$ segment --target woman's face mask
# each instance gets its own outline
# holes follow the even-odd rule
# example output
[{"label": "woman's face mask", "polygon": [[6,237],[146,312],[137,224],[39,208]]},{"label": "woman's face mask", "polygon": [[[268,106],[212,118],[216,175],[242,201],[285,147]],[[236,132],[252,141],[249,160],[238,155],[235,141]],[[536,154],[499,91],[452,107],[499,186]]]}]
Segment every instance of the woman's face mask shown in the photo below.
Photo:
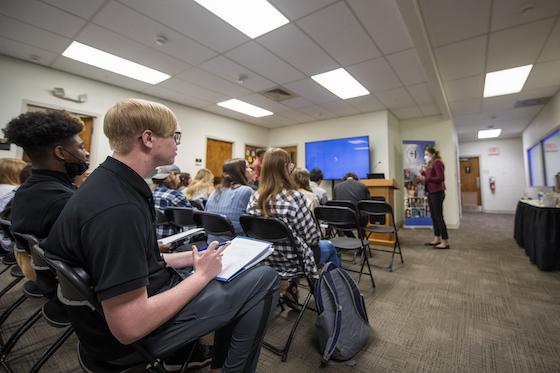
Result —
[{"label": "woman's face mask", "polygon": [[426,154],[424,157],[425,163],[429,163],[431,161],[432,157],[430,155]]}]

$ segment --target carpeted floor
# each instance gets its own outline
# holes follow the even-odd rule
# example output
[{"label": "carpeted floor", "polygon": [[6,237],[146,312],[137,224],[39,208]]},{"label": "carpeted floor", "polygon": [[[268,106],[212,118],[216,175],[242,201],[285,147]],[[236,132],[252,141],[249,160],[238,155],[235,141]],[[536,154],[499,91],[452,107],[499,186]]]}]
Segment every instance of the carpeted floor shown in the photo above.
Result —
[{"label": "carpeted floor", "polygon": [[[452,250],[438,251],[422,245],[432,237],[428,230],[402,230],[400,235],[406,264],[396,266],[395,273],[375,267],[374,274],[377,287],[374,291],[366,278],[362,278],[360,286],[366,298],[373,331],[370,345],[358,356],[354,368],[341,364],[328,366],[325,371],[331,372],[521,372],[560,372],[560,272],[541,272],[533,265],[513,240],[513,215],[497,215],[470,213],[463,217],[460,229],[450,231]],[[279,358],[266,350],[262,352],[258,367],[260,372],[318,372],[320,357],[315,347],[314,332],[315,313],[307,312],[297,333],[287,362],[281,363]],[[21,340],[11,354],[8,361],[15,372],[26,372],[54,337],[61,332],[40,321]],[[73,335],[43,368],[44,372],[80,372],[75,352],[76,339]],[[275,319],[268,332],[267,339],[272,342],[282,341],[295,314],[286,311]],[[41,301],[26,301],[22,312],[8,320],[2,328],[4,340]],[[0,311],[4,310],[20,293],[21,284],[0,299]],[[391,254],[374,253],[374,262],[379,265],[387,265]],[[7,283],[9,274],[5,273],[0,278],[0,287]]]}]

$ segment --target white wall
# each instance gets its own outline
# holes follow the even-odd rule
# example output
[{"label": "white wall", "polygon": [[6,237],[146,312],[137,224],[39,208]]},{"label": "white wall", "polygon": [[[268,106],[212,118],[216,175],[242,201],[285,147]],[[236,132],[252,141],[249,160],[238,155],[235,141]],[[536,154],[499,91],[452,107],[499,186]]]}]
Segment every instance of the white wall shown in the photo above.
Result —
[{"label": "white wall", "polygon": [[459,195],[457,179],[457,152],[455,140],[455,132],[452,120],[445,120],[439,116],[406,120],[400,121],[400,131],[402,140],[434,140],[436,149],[438,149],[445,165],[445,173],[446,195],[444,203],[444,217],[449,228],[458,228],[460,223],[459,214]]},{"label": "white wall", "polygon": [[[103,133],[102,126],[104,113],[116,102],[129,97],[141,98],[160,102],[168,106],[176,114],[183,134],[175,163],[183,170],[192,173],[201,167],[195,165],[195,158],[202,158],[205,165],[206,147],[206,137],[230,141],[234,143],[233,149],[234,157],[244,157],[244,144],[268,144],[268,129],[206,112],[129,90],[33,64],[0,55],[0,83],[2,87],[0,94],[0,128],[4,128],[7,123],[25,110],[24,101],[30,101],[38,105],[61,108],[76,112],[95,115],[97,119],[94,124],[91,161],[94,168],[111,153],[108,142]],[[88,102],[80,104],[55,98],[50,92],[54,87],[62,87],[70,91],[88,94]],[[16,148],[13,144],[10,151],[0,151],[0,157],[17,157]]]},{"label": "white wall", "polygon": [[[486,212],[515,212],[517,202],[524,192],[525,187],[524,176],[521,171],[521,165],[523,161],[523,150],[521,138],[515,139],[497,139],[482,141],[459,143],[459,156],[464,157],[479,156],[480,164],[480,176],[483,210]],[[494,194],[490,191],[488,178],[493,177],[496,179],[496,190]],[[488,149],[491,147],[496,147],[500,150],[498,155],[488,155]]]},{"label": "white wall", "polygon": [[404,207],[403,180],[404,177],[403,166],[402,140],[399,121],[390,111],[388,114],[388,141],[389,147],[388,151],[389,155],[389,165],[390,173],[397,182],[401,189],[395,190],[394,195],[395,202],[394,203],[394,210],[397,222],[403,221],[404,212],[403,211]]},{"label": "white wall", "polygon": [[527,150],[551,133],[560,128],[560,93],[557,93],[551,100],[539,113],[527,128],[522,132],[523,152],[523,156],[525,168],[525,185],[529,187],[529,171],[527,155]]}]

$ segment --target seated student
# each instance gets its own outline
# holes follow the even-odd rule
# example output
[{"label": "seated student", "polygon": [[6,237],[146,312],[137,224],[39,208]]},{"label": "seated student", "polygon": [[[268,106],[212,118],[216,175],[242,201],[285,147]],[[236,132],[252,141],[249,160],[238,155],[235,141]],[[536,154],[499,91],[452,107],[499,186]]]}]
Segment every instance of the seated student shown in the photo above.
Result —
[{"label": "seated student", "polygon": [[[250,199],[247,212],[253,215],[278,218],[286,223],[291,228],[298,247],[292,247],[286,244],[274,245],[275,251],[267,258],[266,263],[276,270],[281,277],[288,278],[304,274],[312,278],[318,278],[318,272],[312,248],[319,246],[320,254],[320,263],[331,261],[340,267],[340,260],[333,245],[326,241],[320,244],[320,237],[316,224],[308,207],[307,202],[303,194],[299,192],[290,175],[293,167],[288,154],[285,150],[277,148],[267,150],[263,159],[259,188]],[[293,305],[297,300],[297,283],[291,282],[286,290],[285,299],[289,305]],[[296,250],[302,258],[304,264],[303,273],[296,255]]]},{"label": "seated student", "polygon": [[334,188],[333,200],[347,200],[352,202],[357,206],[359,201],[364,200],[370,199],[370,195],[369,190],[367,186],[359,182],[358,176],[353,172],[347,172],[343,178],[343,182],[338,183]]},{"label": "seated student", "polygon": [[[8,216],[8,213],[4,213],[4,209],[9,205],[15,194],[15,192],[21,183],[20,176],[22,170],[26,167],[27,163],[21,160],[12,158],[0,158],[0,211],[2,211],[2,216]],[[5,236],[3,231],[0,230],[0,257],[10,253],[12,257],[11,251],[13,243],[9,238]],[[13,263],[13,257],[9,262]]]},{"label": "seated student", "polygon": [[326,190],[319,186],[323,179],[323,175],[322,171],[318,168],[313,168],[310,172],[310,186],[312,191],[316,194],[320,204],[322,205],[326,204],[328,198]]},{"label": "seated student", "polygon": [[[66,206],[44,245],[47,255],[85,269],[91,277],[93,289],[103,308],[104,318],[87,307],[68,307],[71,320],[85,352],[102,361],[124,366],[143,361],[129,344],[140,341],[153,355],[163,357],[170,351],[179,350],[189,342],[214,331],[215,354],[212,363],[213,371],[236,372],[255,372],[263,337],[269,318],[278,298],[278,282],[276,273],[268,267],[261,266],[250,269],[226,284],[213,280],[221,271],[221,253],[213,242],[205,252],[193,251],[169,254],[159,254],[154,225],[155,221],[150,189],[144,179],[154,167],[174,163],[179,137],[177,119],[171,110],[161,104],[138,99],[129,99],[117,103],[105,114],[103,127],[113,152],[92,174]],[[173,269],[194,266],[195,272],[184,279]]]},{"label": "seated student", "polygon": [[184,194],[188,200],[207,200],[212,192],[214,191],[214,176],[212,172],[205,168],[201,168],[197,173],[192,183],[185,189]]},{"label": "seated student", "polygon": [[184,190],[189,186],[192,181],[191,175],[190,174],[185,172],[181,172],[180,174],[179,172],[179,186],[177,189],[179,192],[184,193]]},{"label": "seated student", "polygon": [[[179,185],[179,177],[180,169],[175,165],[165,165],[157,168],[157,173],[151,177],[156,187],[153,192],[154,207],[162,212],[169,207],[191,207],[191,205],[184,195],[184,194],[176,190]],[[156,227],[157,240],[180,232],[180,228],[171,224],[158,224]]]},{"label": "seated student", "polygon": [[310,184],[309,172],[303,168],[295,168],[292,174],[292,177],[299,191],[305,196],[309,210],[313,213],[315,208],[315,207],[319,206],[319,200],[316,195],[311,189]]},{"label": "seated student", "polygon": [[[77,117],[65,112],[27,112],[9,122],[4,132],[7,139],[22,148],[32,161],[32,174],[16,192],[11,207],[12,230],[17,233],[30,234],[40,239],[46,238],[62,210],[76,189],[73,183],[74,178],[84,173],[89,168],[89,154],[84,148],[84,142],[79,136],[83,128],[83,122]],[[49,300],[43,309],[44,316],[53,324],[68,325],[69,321],[64,308],[56,296],[57,280],[50,271],[38,271],[36,275],[31,267],[29,254],[18,255],[18,262],[22,263],[22,268],[29,268],[28,279],[36,281],[41,291]]]},{"label": "seated student", "polygon": [[[248,185],[247,168],[249,168],[246,161],[240,158],[236,158],[225,162],[222,168],[222,182],[211,195],[206,204],[205,210],[209,212],[224,215],[231,221],[237,235],[244,234],[239,221],[240,215],[246,213],[247,205],[251,196],[253,191]],[[221,242],[233,238],[226,236],[216,236],[208,235],[208,243],[216,240]]]}]

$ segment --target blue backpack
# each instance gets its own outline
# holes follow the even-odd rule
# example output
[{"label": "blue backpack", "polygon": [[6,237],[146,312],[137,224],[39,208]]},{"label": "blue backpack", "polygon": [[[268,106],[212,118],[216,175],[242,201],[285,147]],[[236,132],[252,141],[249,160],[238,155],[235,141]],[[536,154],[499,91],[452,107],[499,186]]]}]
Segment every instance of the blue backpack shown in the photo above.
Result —
[{"label": "blue backpack", "polygon": [[315,285],[315,297],[318,316],[315,324],[322,356],[322,366],[326,365],[330,359],[338,361],[346,361],[351,359],[369,342],[370,328],[364,300],[356,284],[344,269],[336,268],[334,264],[329,262],[325,264],[319,279]]}]

